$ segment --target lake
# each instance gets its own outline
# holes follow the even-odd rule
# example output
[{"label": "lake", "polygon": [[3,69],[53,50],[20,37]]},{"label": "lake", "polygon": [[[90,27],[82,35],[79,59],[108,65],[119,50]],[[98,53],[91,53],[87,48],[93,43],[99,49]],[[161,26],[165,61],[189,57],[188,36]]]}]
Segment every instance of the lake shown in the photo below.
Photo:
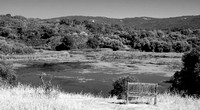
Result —
[{"label": "lake", "polygon": [[[116,74],[116,71],[111,68],[103,68],[105,69],[99,68],[94,68],[91,63],[75,62],[54,63],[41,63],[36,62],[38,63],[27,64],[27,66],[16,69],[18,77],[18,81],[22,83],[23,84],[30,84],[33,86],[39,86],[41,85],[41,81],[39,77],[39,75],[43,72],[44,72],[53,76],[52,81],[52,85],[60,87],[58,88],[65,92],[81,93],[79,92],[86,93],[90,93],[95,95],[108,96],[109,91],[113,88],[112,85],[113,81],[123,75],[132,75],[139,79],[140,82],[155,83],[159,83],[159,92],[163,92],[168,89],[167,88],[169,85],[162,82],[164,80],[166,80],[170,78],[165,76],[161,74],[148,74],[144,73],[136,74],[138,73],[133,74],[127,73],[120,74]],[[109,75],[108,73],[107,71],[109,71]],[[91,72],[86,72],[89,71]]]}]

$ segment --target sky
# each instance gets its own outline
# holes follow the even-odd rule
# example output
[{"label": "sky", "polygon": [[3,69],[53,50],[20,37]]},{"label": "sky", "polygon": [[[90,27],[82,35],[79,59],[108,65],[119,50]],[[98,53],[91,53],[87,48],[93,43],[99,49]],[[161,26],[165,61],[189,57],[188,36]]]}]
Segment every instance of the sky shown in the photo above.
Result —
[{"label": "sky", "polygon": [[4,14],[19,15],[24,16],[28,18],[51,18],[65,16],[81,15],[86,16],[102,16],[111,18],[115,18],[138,17],[144,17],[144,16],[148,17],[163,18],[180,16],[189,15],[200,15],[200,0],[0,0],[0,14]]}]

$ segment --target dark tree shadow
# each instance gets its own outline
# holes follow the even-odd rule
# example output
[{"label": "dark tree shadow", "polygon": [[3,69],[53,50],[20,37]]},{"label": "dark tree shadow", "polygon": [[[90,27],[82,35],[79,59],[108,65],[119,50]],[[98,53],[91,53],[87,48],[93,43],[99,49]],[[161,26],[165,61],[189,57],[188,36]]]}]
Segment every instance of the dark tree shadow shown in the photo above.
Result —
[{"label": "dark tree shadow", "polygon": [[[134,101],[136,102],[133,101],[128,103],[131,104],[151,104],[148,102],[138,102]],[[117,102],[108,102],[112,104],[116,104],[123,105],[121,104],[126,105],[127,104],[126,101],[120,102],[121,101]]]}]

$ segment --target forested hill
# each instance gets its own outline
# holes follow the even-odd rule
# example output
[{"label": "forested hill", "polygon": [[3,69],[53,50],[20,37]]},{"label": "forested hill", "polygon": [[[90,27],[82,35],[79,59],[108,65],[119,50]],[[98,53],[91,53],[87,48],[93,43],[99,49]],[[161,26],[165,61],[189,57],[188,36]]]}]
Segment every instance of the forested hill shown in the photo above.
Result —
[{"label": "forested hill", "polygon": [[189,16],[169,18],[152,18],[146,17],[130,18],[118,19],[102,17],[75,16],[62,17],[47,19],[32,18],[28,18],[21,16],[13,16],[8,14],[6,15],[0,15],[0,54],[17,54],[32,53],[34,49],[39,49],[58,50],[56,51],[65,50],[75,49],[96,48],[110,48],[114,50],[119,50],[123,49],[144,51],[151,52],[185,52],[190,50],[191,48],[200,46],[200,16]]},{"label": "forested hill", "polygon": [[53,21],[51,20],[68,19],[72,20],[75,19],[81,21],[87,20],[92,21],[97,23],[114,24],[122,25],[136,29],[150,29],[148,30],[157,29],[167,29],[182,28],[186,29],[187,28],[196,29],[200,29],[200,15],[196,15],[198,16],[184,16],[176,17],[164,18],[160,18],[142,17],[129,18],[119,19],[114,18],[100,17],[82,16],[72,16],[62,17],[49,19],[47,20]]}]

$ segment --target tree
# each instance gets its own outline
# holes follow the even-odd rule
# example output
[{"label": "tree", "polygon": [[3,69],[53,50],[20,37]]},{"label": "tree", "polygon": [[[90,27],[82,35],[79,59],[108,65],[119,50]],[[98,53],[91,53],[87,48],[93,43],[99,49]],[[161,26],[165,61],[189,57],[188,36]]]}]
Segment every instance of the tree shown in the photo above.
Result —
[{"label": "tree", "polygon": [[181,34],[186,35],[187,35],[187,36],[192,34],[194,32],[190,29],[183,29],[182,31],[181,29]]},{"label": "tree", "polygon": [[161,38],[165,37],[165,33],[161,30],[158,30],[157,32],[157,36]]},{"label": "tree", "polygon": [[166,82],[171,83],[170,90],[170,91],[178,93],[182,93],[183,96],[187,95],[196,96],[200,97],[200,49],[194,48],[191,52],[184,54],[182,58],[183,64],[183,68],[179,71],[175,72],[175,73],[169,81]]},{"label": "tree", "polygon": [[178,41],[176,42],[172,45],[175,52],[184,52],[189,51],[191,47],[190,46],[187,42],[183,41]]},{"label": "tree", "polygon": [[156,49],[153,51],[158,52],[163,52],[163,43],[159,41],[155,41],[153,42],[155,47],[154,49]]},{"label": "tree", "polygon": [[51,37],[56,35],[56,30],[51,27],[47,25],[43,25],[43,27],[42,25],[40,30],[41,32],[40,31],[41,39],[46,39],[51,38]]},{"label": "tree", "polygon": [[69,50],[73,48],[74,44],[74,39],[71,37],[73,36],[67,35],[62,38],[61,39],[61,44],[55,47],[56,50],[58,51],[65,50]]},{"label": "tree", "polygon": [[145,38],[141,40],[141,44],[142,48],[141,47],[142,51],[150,52],[151,51],[150,42],[147,38]]},{"label": "tree", "polygon": [[14,69],[12,65],[6,62],[2,61],[0,63],[0,84],[4,83],[2,84],[8,84],[15,85],[16,83],[17,77],[15,73]]},{"label": "tree", "polygon": [[113,88],[110,92],[110,95],[113,96],[117,96],[119,100],[120,99],[121,99],[125,97],[126,96],[125,92],[126,94],[127,87],[126,86],[127,82],[138,82],[139,81],[136,77],[132,76],[123,76],[119,78],[113,83]]},{"label": "tree", "polygon": [[163,42],[163,52],[171,52],[173,49],[172,50],[172,46],[171,42]]},{"label": "tree", "polygon": [[87,45],[92,48],[98,48],[99,46],[99,42],[97,37],[91,37],[93,38],[89,38],[87,42]]},{"label": "tree", "polygon": [[5,27],[0,27],[0,36],[7,37],[8,37],[11,32],[12,34],[12,29]]}]

